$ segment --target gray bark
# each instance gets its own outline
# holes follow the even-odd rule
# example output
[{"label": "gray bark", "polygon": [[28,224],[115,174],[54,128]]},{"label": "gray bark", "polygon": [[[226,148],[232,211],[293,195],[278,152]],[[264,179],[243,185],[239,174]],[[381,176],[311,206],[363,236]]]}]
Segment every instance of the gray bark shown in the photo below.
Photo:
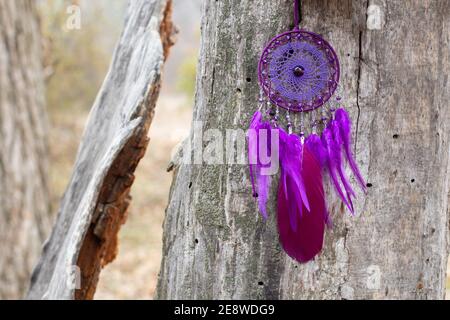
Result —
[{"label": "gray bark", "polygon": [[[321,34],[334,46],[341,60],[343,93],[354,124],[354,145],[358,161],[371,187],[366,197],[360,194],[355,207],[360,216],[352,218],[344,214],[343,206],[335,200],[330,200],[334,229],[327,232],[323,251],[315,260],[306,264],[298,264],[284,254],[279,245],[275,218],[276,182],[270,200],[270,219],[265,223],[260,217],[251,193],[247,166],[238,165],[181,165],[176,168],[164,225],[163,258],[158,285],[158,299],[204,299],[208,298],[243,299],[439,299],[444,298],[448,240],[447,194],[448,190],[450,87],[447,76],[450,71],[449,55],[450,10],[447,1],[323,1],[303,0],[303,27]],[[256,67],[259,55],[265,43],[276,34],[292,27],[292,0],[224,1],[206,1],[203,10],[202,41],[198,74],[194,121],[202,121],[202,129],[246,128],[257,105],[258,91]],[[189,138],[192,145],[196,138],[193,131]]]},{"label": "gray bark", "polygon": [[47,184],[47,121],[44,95],[40,27],[34,1],[28,0],[11,1],[7,0],[0,0],[0,174],[0,299],[16,299],[22,297],[26,290],[32,268],[36,262],[43,242],[47,236],[51,222]]},{"label": "gray bark", "polygon": [[148,141],[147,133],[153,117],[155,104],[157,99],[163,62],[171,43],[172,25],[170,19],[170,0],[134,0],[129,2],[125,27],[115,51],[110,69],[92,109],[78,153],[72,177],[61,202],[57,220],[49,240],[45,244],[41,258],[33,273],[28,297],[32,299],[88,299],[93,298],[100,271],[103,266],[114,259],[117,249],[117,234],[121,224],[125,222],[127,210],[131,198],[129,194],[134,178],[133,174],[141,158],[144,154]]}]

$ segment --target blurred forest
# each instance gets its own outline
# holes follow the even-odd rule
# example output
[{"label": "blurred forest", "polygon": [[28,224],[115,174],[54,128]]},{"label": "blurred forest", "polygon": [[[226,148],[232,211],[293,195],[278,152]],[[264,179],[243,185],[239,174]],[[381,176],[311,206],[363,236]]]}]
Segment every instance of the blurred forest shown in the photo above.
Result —
[{"label": "blurred forest", "polygon": [[[154,121],[150,131],[151,140],[146,155],[139,165],[132,191],[133,200],[128,220],[120,233],[119,257],[102,272],[95,299],[147,299],[153,297],[161,258],[162,221],[167,203],[172,174],[166,172],[172,149],[188,134],[191,118],[200,31],[200,14],[201,4],[199,0],[175,0],[173,18],[180,31],[165,68],[163,83]],[[47,105],[50,121],[50,187],[53,212],[57,210],[59,201],[67,185],[88,114],[108,69],[114,47],[122,29],[127,0],[116,0],[76,1],[81,9],[81,29],[67,30],[66,23],[68,15],[66,8],[73,2],[62,0],[44,0],[40,2],[41,21],[45,38],[44,49]]]}]

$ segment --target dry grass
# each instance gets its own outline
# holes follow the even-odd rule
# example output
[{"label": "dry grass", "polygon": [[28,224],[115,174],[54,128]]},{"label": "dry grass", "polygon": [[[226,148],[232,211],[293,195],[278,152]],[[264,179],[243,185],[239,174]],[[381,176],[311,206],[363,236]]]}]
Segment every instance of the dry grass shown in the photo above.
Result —
[{"label": "dry grass", "polygon": [[[95,299],[149,299],[153,297],[160,265],[162,245],[162,224],[170,186],[173,174],[165,172],[173,147],[188,134],[192,110],[188,98],[161,96],[159,100],[152,126],[150,130],[150,142],[146,155],[141,161],[136,173],[136,179],[131,192],[133,198],[127,223],[123,227],[120,233],[119,255],[116,260],[102,271]],[[88,113],[84,112],[70,112],[62,110],[51,110],[50,115],[52,124],[50,134],[51,162],[51,180],[52,198],[55,209],[68,182]]]}]

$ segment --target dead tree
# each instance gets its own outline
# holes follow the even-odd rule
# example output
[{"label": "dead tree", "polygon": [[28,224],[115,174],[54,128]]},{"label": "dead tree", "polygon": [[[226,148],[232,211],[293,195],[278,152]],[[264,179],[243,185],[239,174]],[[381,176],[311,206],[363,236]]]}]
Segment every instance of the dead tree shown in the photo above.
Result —
[{"label": "dead tree", "polygon": [[41,258],[33,273],[28,299],[89,299],[93,297],[101,268],[114,259],[117,249],[117,234],[121,225],[125,222],[127,210],[130,200],[130,189],[134,179],[134,172],[144,153],[149,140],[147,133],[153,117],[155,104],[159,93],[161,70],[171,44],[171,37],[173,29],[170,18],[171,0],[134,0],[129,2],[125,27],[115,51],[110,69],[92,109],[78,153],[72,177],[61,202],[57,220],[50,237],[44,247]]},{"label": "dead tree", "polygon": [[[360,196],[356,207],[361,216],[353,218],[344,215],[342,206],[337,203],[333,206],[334,229],[327,233],[323,252],[313,262],[298,265],[280,250],[275,219],[275,193],[270,197],[272,206],[269,220],[263,223],[251,194],[248,167],[240,165],[181,165],[176,169],[164,225],[163,258],[158,286],[158,299],[204,299],[208,298],[281,299],[381,299],[385,298],[440,299],[444,296],[448,246],[447,179],[449,156],[450,85],[447,78],[450,71],[449,56],[450,9],[446,1],[344,1],[304,0],[302,4],[303,18],[302,27],[322,34],[337,49],[342,65],[342,84],[347,107],[354,121],[355,133],[353,141],[358,160],[368,181],[369,192],[367,197]],[[194,121],[201,121],[202,129],[246,128],[257,105],[258,92],[256,67],[259,55],[265,43],[276,34],[293,27],[292,0],[274,0],[236,1],[205,1],[203,10],[202,39]],[[192,146],[196,138],[193,132],[189,138]]]},{"label": "dead tree", "polygon": [[44,85],[42,62],[40,27],[34,1],[28,0],[20,0],[16,1],[0,0],[0,168],[0,299],[21,298],[26,291],[32,269],[38,258],[41,248],[50,228],[51,220],[47,182],[48,178],[47,169],[48,160],[47,137],[47,117],[45,108]]}]

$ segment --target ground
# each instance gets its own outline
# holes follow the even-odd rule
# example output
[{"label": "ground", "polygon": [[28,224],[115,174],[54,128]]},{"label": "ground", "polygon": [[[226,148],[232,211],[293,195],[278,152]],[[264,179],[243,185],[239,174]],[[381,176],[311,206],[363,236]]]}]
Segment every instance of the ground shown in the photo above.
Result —
[{"label": "ground", "polygon": [[[151,139],[145,156],[142,160],[136,172],[136,179],[131,192],[133,197],[127,222],[123,227],[120,233],[119,255],[116,260],[102,271],[95,299],[151,299],[154,295],[161,258],[162,246],[162,224],[167,203],[172,173],[165,172],[174,146],[188,135],[192,111],[190,99],[181,96],[171,97],[167,95],[162,95],[158,103],[154,120],[149,134]],[[57,208],[58,202],[68,182],[77,150],[88,114],[88,112],[69,112],[62,109],[50,111],[51,124],[50,135],[51,161],[51,184],[53,208]]]}]

